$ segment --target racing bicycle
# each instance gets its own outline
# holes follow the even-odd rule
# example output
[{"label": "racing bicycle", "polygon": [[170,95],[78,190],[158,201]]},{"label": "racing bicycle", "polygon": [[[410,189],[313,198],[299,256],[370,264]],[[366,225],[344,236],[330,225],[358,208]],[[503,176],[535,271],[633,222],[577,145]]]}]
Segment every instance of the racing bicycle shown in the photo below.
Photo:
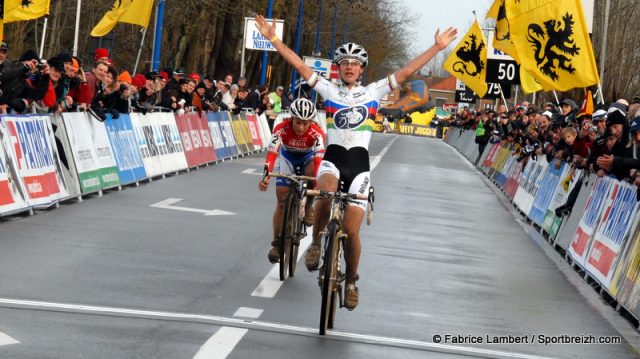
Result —
[{"label": "racing bicycle", "polygon": [[373,186],[369,188],[369,194],[351,194],[340,191],[336,192],[313,190],[307,190],[305,194],[317,196],[322,199],[332,199],[328,225],[320,232],[324,242],[323,254],[323,263],[319,271],[318,280],[322,295],[319,331],[320,335],[325,335],[328,328],[332,330],[335,319],[335,314],[337,306],[343,307],[344,288],[343,284],[346,278],[346,266],[344,256],[344,247],[348,237],[343,227],[343,216],[350,200],[368,200],[367,224],[371,224],[374,198]]},{"label": "racing bicycle", "polygon": [[309,182],[315,181],[315,177],[303,176],[301,168],[297,167],[294,175],[287,175],[276,173],[268,173],[268,176],[278,178],[287,178],[290,182],[290,190],[285,201],[279,238],[279,254],[280,258],[279,265],[279,276],[281,281],[285,280],[287,276],[293,277],[296,267],[299,246],[300,240],[307,235],[306,227],[303,221],[307,197],[305,193]]}]

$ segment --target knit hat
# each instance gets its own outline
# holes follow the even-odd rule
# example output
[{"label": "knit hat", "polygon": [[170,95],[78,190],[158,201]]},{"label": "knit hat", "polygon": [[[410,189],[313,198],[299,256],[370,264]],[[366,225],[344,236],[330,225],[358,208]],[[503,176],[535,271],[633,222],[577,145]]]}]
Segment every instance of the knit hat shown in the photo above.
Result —
[{"label": "knit hat", "polygon": [[39,61],[41,59],[37,56],[39,55],[33,50],[28,50],[20,56],[19,61],[22,62],[34,60],[34,59]]},{"label": "knit hat", "polygon": [[161,78],[165,81],[168,81],[169,77],[167,72],[165,71],[161,71],[159,74]]},{"label": "knit hat", "polygon": [[72,67],[74,71],[78,72],[80,69],[81,64],[77,58],[73,57],[72,60]]},{"label": "knit hat", "polygon": [[627,119],[623,112],[619,110],[613,110],[608,113],[607,118],[607,127],[617,124],[625,125],[627,123]]},{"label": "knit hat", "polygon": [[122,82],[129,84],[132,84],[132,78],[129,72],[128,71],[124,71],[118,76],[117,81]]},{"label": "knit hat", "polygon": [[200,82],[201,80],[201,76],[199,74],[195,73],[191,73],[188,77],[191,79],[195,80],[196,82]]},{"label": "knit hat", "polygon": [[72,63],[72,56],[70,53],[64,52],[57,55],[56,54],[56,58],[60,59],[63,63]]},{"label": "knit hat", "polygon": [[94,54],[94,60],[97,61],[101,58],[109,58],[110,56],[109,51],[105,48],[96,48]]},{"label": "knit hat", "polygon": [[58,57],[56,56],[57,57],[50,58],[48,61],[48,65],[52,68],[56,69],[59,72],[64,72],[65,70],[64,62]]},{"label": "knit hat", "polygon": [[611,113],[613,111],[618,110],[622,112],[624,114],[626,114],[628,107],[628,105],[623,104],[625,103],[618,102],[616,102],[611,104],[608,110],[608,113]]},{"label": "knit hat", "polygon": [[143,88],[144,87],[146,83],[146,79],[144,75],[140,74],[136,74],[131,80],[131,84],[139,89]]}]

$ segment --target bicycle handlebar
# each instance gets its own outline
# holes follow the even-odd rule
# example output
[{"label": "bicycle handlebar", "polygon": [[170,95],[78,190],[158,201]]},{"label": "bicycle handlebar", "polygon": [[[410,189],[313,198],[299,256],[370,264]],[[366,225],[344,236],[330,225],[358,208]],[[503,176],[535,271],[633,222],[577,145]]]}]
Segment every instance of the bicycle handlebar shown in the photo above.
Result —
[{"label": "bicycle handlebar", "polygon": [[270,177],[281,178],[285,178],[289,179],[298,180],[315,181],[316,179],[315,177],[296,175],[288,175],[277,173],[269,173],[268,176]]},{"label": "bicycle handlebar", "polygon": [[307,190],[305,195],[312,196],[318,196],[327,198],[330,197],[336,197],[349,199],[366,200],[370,200],[369,195],[347,193],[345,192],[333,192],[329,191],[311,190]]}]

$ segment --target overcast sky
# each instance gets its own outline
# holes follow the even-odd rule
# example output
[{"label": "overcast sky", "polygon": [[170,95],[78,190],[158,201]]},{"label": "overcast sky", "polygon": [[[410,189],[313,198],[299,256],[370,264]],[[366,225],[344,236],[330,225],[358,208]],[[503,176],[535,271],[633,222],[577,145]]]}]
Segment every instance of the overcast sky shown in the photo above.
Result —
[{"label": "overcast sky", "polygon": [[492,0],[400,0],[410,12],[408,13],[417,15],[418,19],[412,32],[415,39],[415,55],[425,50],[433,44],[433,37],[438,27],[442,30],[448,27],[454,27],[458,29],[458,37],[451,46],[455,46],[459,40],[466,32],[473,21],[474,17],[472,11],[475,10],[480,23],[482,23],[487,12],[491,5]]}]

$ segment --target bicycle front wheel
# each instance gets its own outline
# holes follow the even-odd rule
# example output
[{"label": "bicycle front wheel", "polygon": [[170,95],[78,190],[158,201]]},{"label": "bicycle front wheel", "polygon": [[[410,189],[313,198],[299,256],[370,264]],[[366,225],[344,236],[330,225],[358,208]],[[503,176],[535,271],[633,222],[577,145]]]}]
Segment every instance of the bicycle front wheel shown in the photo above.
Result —
[{"label": "bicycle front wheel", "polygon": [[320,325],[319,330],[320,335],[325,335],[327,328],[332,328],[335,314],[337,297],[336,292],[338,257],[340,245],[338,235],[338,223],[332,220],[328,226],[327,235],[325,238],[325,250],[323,262],[322,275],[323,275],[321,292],[322,296],[321,305]]},{"label": "bicycle front wheel", "polygon": [[280,238],[279,253],[280,257],[279,264],[279,277],[282,282],[286,279],[290,265],[289,263],[291,254],[291,249],[293,222],[290,217],[295,213],[292,207],[294,203],[294,197],[292,192],[290,192],[285,202],[282,220],[282,224],[280,230]]}]

